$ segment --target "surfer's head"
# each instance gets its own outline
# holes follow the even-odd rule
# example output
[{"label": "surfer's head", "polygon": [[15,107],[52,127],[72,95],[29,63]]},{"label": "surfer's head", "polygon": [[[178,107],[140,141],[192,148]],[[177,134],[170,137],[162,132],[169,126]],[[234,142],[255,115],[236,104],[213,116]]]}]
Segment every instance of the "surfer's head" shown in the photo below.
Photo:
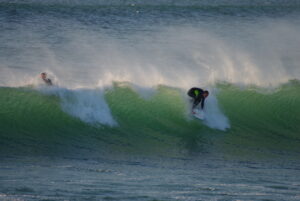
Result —
[{"label": "surfer's head", "polygon": [[209,93],[206,89],[203,93],[203,96],[206,98],[209,94]]},{"label": "surfer's head", "polygon": [[43,73],[40,74],[42,79],[46,79],[47,75],[44,71]]}]

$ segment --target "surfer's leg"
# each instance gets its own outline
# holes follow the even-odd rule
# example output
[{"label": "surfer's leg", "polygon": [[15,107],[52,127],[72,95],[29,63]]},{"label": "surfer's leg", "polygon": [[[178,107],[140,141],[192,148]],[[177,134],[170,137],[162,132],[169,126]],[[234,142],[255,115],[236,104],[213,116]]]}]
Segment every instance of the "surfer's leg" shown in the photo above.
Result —
[{"label": "surfer's leg", "polygon": [[200,103],[201,99],[199,99],[195,98],[193,104],[193,109]]},{"label": "surfer's leg", "polygon": [[202,100],[201,96],[199,96],[195,98],[194,101],[193,106],[193,110],[196,106],[197,108],[197,106],[201,101]]}]

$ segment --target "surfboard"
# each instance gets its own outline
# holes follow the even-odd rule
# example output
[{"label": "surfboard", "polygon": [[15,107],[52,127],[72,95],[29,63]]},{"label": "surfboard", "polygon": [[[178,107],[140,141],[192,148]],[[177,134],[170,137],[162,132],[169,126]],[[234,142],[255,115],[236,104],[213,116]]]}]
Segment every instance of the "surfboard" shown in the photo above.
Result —
[{"label": "surfboard", "polygon": [[204,120],[204,111],[200,109],[196,109],[198,108],[194,109],[193,108],[193,113],[194,111],[193,116],[196,118],[202,120]]}]

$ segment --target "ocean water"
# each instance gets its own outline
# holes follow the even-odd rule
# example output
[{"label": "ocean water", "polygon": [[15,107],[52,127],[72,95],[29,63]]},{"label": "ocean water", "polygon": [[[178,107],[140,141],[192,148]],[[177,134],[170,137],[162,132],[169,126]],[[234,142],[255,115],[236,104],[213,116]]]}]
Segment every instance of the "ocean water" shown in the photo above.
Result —
[{"label": "ocean water", "polygon": [[[0,0],[0,200],[117,200],[158,201],[241,200],[300,200],[300,22],[300,2],[295,0],[217,0],[213,1],[199,0],[105,0],[16,0],[12,1]],[[205,102],[205,121],[196,120],[190,113],[191,103],[186,93],[188,89],[195,86],[210,90],[210,95]],[[55,86],[46,86],[38,76],[45,71]]]}]

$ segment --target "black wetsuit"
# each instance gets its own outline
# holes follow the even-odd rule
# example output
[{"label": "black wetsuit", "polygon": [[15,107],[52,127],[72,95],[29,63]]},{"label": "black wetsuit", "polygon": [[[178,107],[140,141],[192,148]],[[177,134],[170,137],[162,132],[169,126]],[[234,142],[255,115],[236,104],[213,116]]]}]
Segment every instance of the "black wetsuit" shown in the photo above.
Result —
[{"label": "black wetsuit", "polygon": [[194,99],[193,106],[193,110],[201,101],[201,106],[202,110],[204,108],[204,104],[205,98],[203,95],[204,91],[202,89],[198,88],[194,88],[196,87],[192,88],[188,91],[188,93],[187,94]]},{"label": "black wetsuit", "polygon": [[43,78],[43,80],[47,85],[51,86],[52,84],[52,83],[51,79],[47,78]]}]

